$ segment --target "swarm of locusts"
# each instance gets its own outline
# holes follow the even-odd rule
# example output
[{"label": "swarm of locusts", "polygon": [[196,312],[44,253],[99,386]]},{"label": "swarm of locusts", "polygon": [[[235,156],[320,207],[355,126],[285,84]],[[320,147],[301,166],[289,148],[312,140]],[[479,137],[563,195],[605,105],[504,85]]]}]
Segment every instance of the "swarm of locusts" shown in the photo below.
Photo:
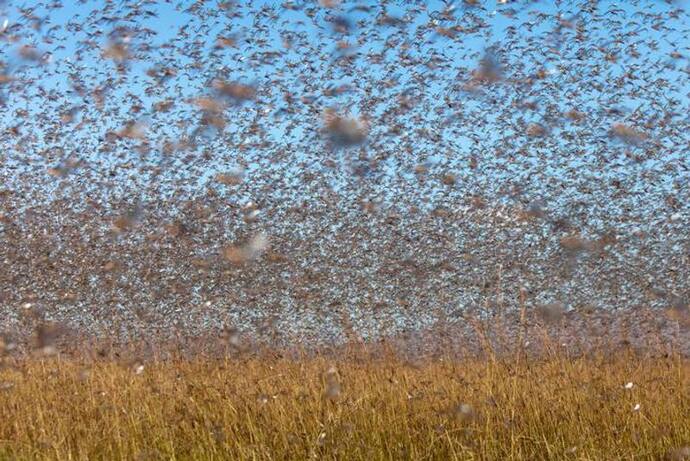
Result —
[{"label": "swarm of locusts", "polygon": [[282,0],[116,0],[0,0],[0,459],[362,459],[690,459],[690,20],[687,0]]},{"label": "swarm of locusts", "polygon": [[690,204],[688,15],[683,1],[459,1],[415,1],[157,2],[153,1],[0,3],[0,148],[0,325],[23,352],[47,333],[52,339],[183,342],[200,334],[223,339],[228,331],[252,343],[313,346],[403,337],[423,347],[440,324],[454,337],[476,334],[478,324],[491,344],[498,324],[509,334],[531,336],[541,327],[577,348],[577,338],[607,334],[635,344],[651,330],[661,347],[687,346],[690,284]]}]

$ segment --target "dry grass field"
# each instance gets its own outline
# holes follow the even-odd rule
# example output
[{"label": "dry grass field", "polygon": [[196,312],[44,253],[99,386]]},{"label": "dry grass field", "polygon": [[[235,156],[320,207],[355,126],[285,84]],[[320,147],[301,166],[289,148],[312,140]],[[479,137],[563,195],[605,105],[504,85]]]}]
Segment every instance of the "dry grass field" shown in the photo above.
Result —
[{"label": "dry grass field", "polygon": [[690,458],[690,361],[680,356],[647,357],[631,352],[570,357],[558,353],[536,358],[518,356],[495,359],[430,359],[410,362],[391,352],[375,353],[359,351],[338,354],[283,358],[264,354],[218,359],[211,358],[151,360],[74,359],[60,356],[6,359],[0,378],[3,393],[0,402],[0,459],[154,460],[159,459],[316,459],[370,460],[385,459],[663,459],[678,460]]}]

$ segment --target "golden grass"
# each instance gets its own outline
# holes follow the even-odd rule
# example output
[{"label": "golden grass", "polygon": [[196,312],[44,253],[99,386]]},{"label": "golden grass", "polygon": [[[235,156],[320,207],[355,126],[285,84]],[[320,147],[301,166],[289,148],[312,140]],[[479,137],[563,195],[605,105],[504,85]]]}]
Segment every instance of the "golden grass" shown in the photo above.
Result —
[{"label": "golden grass", "polygon": [[320,356],[300,359],[252,358],[154,361],[143,366],[105,361],[82,362],[58,358],[17,360],[0,371],[0,458],[38,459],[334,459],[355,460],[400,459],[686,459],[690,442],[690,361],[676,357],[654,359],[626,353],[610,357],[568,358],[560,357],[514,360],[430,360],[411,364],[394,356],[325,358]]}]

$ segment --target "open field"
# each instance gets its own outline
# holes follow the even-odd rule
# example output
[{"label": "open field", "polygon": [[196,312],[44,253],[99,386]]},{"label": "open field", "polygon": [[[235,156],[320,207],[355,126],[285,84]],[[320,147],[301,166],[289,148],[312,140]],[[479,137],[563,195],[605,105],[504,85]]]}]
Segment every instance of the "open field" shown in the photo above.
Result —
[{"label": "open field", "polygon": [[453,360],[436,357],[420,361],[406,360],[390,351],[368,351],[353,347],[342,353],[287,358],[260,352],[221,359],[204,358],[137,361],[123,357],[119,360],[65,358],[61,356],[7,359],[1,372],[2,394],[0,401],[0,458],[7,459],[526,459],[689,459],[690,449],[690,361],[676,354],[656,359],[631,352],[571,357],[558,353],[531,358],[518,354],[513,357]]}]

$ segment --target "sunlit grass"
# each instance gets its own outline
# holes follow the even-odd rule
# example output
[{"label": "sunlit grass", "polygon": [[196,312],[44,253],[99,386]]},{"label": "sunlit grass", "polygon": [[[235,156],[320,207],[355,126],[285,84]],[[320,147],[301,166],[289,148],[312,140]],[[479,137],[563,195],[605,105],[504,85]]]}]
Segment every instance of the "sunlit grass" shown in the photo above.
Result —
[{"label": "sunlit grass", "polygon": [[607,357],[482,360],[429,360],[409,364],[392,354],[280,359],[266,357],[156,361],[144,364],[52,358],[19,360],[7,364],[1,373],[0,426],[0,457],[71,459],[553,459],[686,459],[690,435],[690,361],[676,357],[654,359],[625,353]]}]

